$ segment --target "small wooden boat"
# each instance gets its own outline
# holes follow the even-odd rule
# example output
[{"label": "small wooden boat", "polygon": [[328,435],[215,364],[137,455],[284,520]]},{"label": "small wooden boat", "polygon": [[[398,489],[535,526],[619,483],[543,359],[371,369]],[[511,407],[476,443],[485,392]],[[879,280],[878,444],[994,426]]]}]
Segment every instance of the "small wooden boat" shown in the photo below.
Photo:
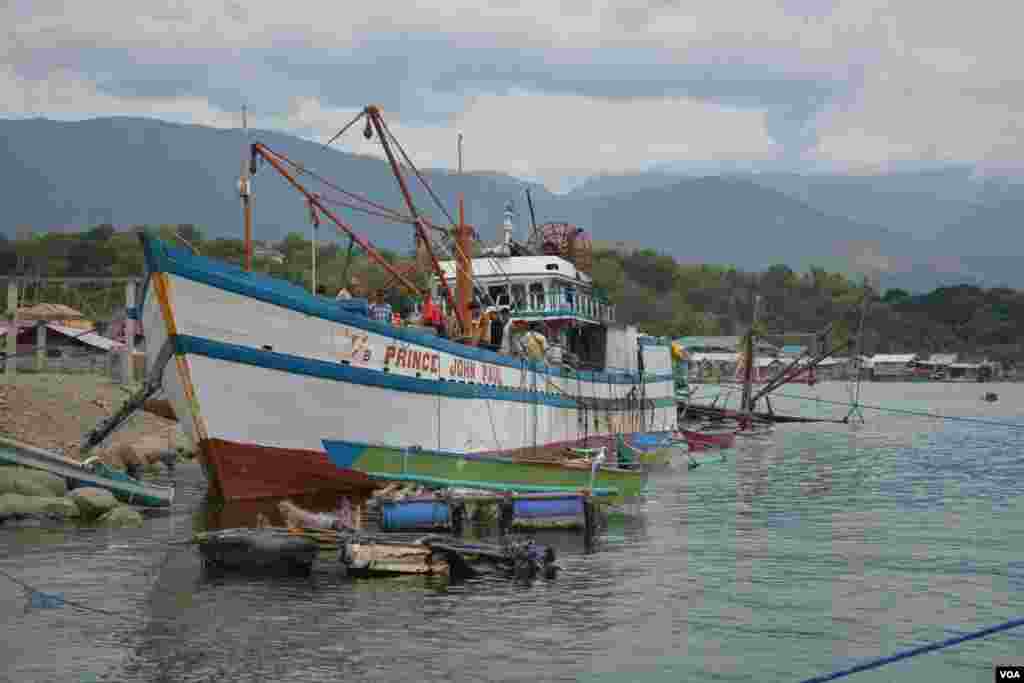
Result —
[{"label": "small wooden boat", "polygon": [[687,429],[681,429],[680,433],[691,451],[712,449],[719,448],[730,448],[735,445],[736,435],[736,429],[703,429],[699,430]]},{"label": "small wooden boat", "polygon": [[174,486],[162,486],[141,481],[108,466],[94,458],[79,462],[66,457],[7,438],[0,438],[0,463],[19,465],[45,471],[66,479],[70,488],[85,486],[107,489],[119,500],[128,504],[149,507],[169,507],[173,501],[175,490]]},{"label": "small wooden boat", "polygon": [[634,436],[629,438],[621,434],[616,438],[619,461],[639,463],[645,466],[663,466],[669,464],[676,445],[667,437],[650,434],[642,437]]},{"label": "small wooden boat", "polygon": [[302,535],[284,534],[274,529],[253,529],[241,528],[208,532],[196,535],[193,540],[198,547],[205,567],[209,569],[247,571],[269,571],[283,570],[289,573],[309,573],[320,550],[318,542]]},{"label": "small wooden boat", "polygon": [[362,473],[376,480],[420,483],[431,487],[464,488],[521,493],[571,493],[586,488],[614,498],[614,503],[639,498],[645,483],[645,475],[639,470],[603,465],[592,471],[591,463],[584,460],[577,462],[532,461],[487,455],[463,454],[418,448],[399,448],[383,445],[373,445],[324,440],[323,444],[332,462],[342,463],[345,468]]}]

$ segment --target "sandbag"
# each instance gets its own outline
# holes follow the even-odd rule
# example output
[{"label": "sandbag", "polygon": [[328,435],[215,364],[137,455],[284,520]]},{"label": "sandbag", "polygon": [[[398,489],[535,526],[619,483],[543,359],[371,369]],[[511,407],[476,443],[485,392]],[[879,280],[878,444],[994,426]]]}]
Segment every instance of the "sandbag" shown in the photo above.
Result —
[{"label": "sandbag", "polygon": [[71,519],[79,516],[79,511],[74,502],[67,498],[47,496],[27,496],[15,493],[0,494],[0,521],[27,517],[42,518]]},{"label": "sandbag", "polygon": [[121,505],[109,490],[92,487],[81,487],[70,492],[69,497],[76,505],[84,517],[98,517]]},{"label": "sandbag", "polygon": [[111,510],[99,517],[97,523],[104,526],[117,527],[142,526],[144,520],[142,515],[128,507],[121,506]]},{"label": "sandbag", "polygon": [[66,483],[63,478],[40,470],[14,466],[0,466],[0,494],[7,493],[14,493],[29,496],[63,497],[67,490]]}]

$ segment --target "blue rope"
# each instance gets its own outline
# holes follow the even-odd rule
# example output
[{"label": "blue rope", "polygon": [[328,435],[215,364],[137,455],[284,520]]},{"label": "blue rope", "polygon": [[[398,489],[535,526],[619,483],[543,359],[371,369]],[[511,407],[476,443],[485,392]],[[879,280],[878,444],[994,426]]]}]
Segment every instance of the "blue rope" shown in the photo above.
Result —
[{"label": "blue rope", "polygon": [[892,408],[861,403],[855,404],[846,402],[830,400],[809,396],[794,395],[779,393],[773,395],[789,398],[846,406],[854,406],[883,412],[898,413],[931,418],[966,422],[1024,430],[1024,424],[1012,423],[986,419],[957,416],[951,416],[916,410]]},{"label": "blue rope", "polygon": [[1019,627],[1024,625],[1024,618],[1019,618],[980,630],[968,633],[937,642],[926,644],[887,656],[867,661],[848,668],[804,680],[800,683],[821,683],[844,677],[858,672],[876,668],[904,659],[950,647],[960,643]]}]

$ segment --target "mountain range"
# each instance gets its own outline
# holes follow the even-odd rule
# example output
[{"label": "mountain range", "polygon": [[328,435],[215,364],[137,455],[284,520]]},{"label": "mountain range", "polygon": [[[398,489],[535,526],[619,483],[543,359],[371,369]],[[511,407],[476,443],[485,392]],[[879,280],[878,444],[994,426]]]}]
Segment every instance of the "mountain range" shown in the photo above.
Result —
[{"label": "mountain range", "polygon": [[[442,170],[424,170],[430,186],[453,214],[455,197],[464,194],[467,218],[486,241],[497,240],[505,205],[515,202],[517,237],[524,239],[531,221],[524,193],[529,187],[538,222],[565,221],[586,228],[596,241],[657,249],[688,263],[722,263],[753,271],[781,262],[799,271],[813,265],[844,272],[880,276],[881,286],[923,291],[942,284],[969,283],[1024,288],[1024,273],[1016,262],[1024,242],[1017,228],[1024,216],[1024,183],[1009,177],[979,177],[971,167],[950,167],[937,170],[870,175],[759,173],[695,176],[663,172],[596,176],[562,195],[499,172],[454,173]],[[247,143],[258,140],[344,188],[396,209],[404,208],[402,196],[384,160],[355,155],[279,132],[226,130],[140,118],[111,117],[72,122],[37,119],[0,119],[0,164],[6,169],[2,234],[10,238],[26,226],[37,232],[80,230],[103,222],[126,228],[137,224],[190,223],[201,227],[207,237],[242,235],[241,214],[236,184]],[[310,234],[308,210],[301,196],[266,164],[253,179],[254,236],[275,242],[292,230]],[[378,245],[407,251],[413,244],[411,229],[340,207],[337,215]],[[437,222],[443,213],[413,180],[415,204]],[[325,198],[342,196],[303,176]],[[332,234],[321,228],[321,240]]]}]

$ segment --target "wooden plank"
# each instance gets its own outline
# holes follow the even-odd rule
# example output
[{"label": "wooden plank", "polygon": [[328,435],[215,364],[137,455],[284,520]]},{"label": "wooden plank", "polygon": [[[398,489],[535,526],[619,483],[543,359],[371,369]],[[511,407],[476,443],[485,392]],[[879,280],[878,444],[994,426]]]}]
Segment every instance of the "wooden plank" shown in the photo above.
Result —
[{"label": "wooden plank", "polygon": [[126,494],[152,497],[166,499],[168,506],[173,500],[175,488],[171,487],[117,480],[113,481],[103,476],[92,473],[78,462],[69,458],[10,439],[0,438],[0,461],[46,471],[61,477],[88,483],[106,489],[113,487]]}]

